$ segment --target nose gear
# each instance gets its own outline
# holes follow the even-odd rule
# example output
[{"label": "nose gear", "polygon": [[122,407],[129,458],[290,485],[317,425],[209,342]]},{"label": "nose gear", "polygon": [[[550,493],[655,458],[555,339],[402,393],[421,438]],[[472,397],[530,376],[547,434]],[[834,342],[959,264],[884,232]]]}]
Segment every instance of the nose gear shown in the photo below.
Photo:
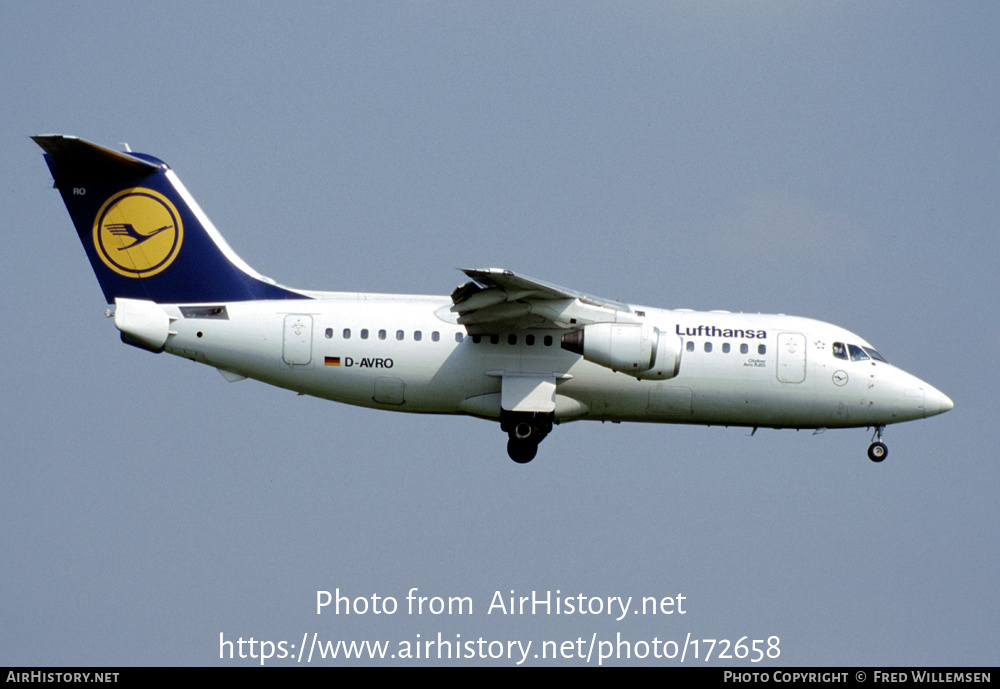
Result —
[{"label": "nose gear", "polygon": [[868,456],[870,460],[877,463],[883,461],[888,455],[887,445],[882,442],[882,434],[884,430],[885,426],[876,426],[873,436],[873,441],[868,450]]}]

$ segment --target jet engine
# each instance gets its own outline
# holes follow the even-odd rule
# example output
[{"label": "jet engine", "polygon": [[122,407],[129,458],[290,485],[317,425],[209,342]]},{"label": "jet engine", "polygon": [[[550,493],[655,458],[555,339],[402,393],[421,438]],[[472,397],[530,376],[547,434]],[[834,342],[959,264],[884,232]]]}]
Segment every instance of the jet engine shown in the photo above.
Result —
[{"label": "jet engine", "polygon": [[582,329],[563,334],[561,338],[561,348],[583,356],[586,360],[641,379],[662,380],[678,375],[680,362],[680,337],[661,332],[654,326],[642,324],[624,324],[600,323],[586,326]]}]

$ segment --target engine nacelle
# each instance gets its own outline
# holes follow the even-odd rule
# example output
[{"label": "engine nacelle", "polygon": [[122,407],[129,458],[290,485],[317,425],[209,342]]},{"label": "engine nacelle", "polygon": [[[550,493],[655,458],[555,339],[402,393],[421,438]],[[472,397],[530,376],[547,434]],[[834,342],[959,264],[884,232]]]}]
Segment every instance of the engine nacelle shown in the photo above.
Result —
[{"label": "engine nacelle", "polygon": [[675,377],[679,371],[680,355],[680,338],[666,333],[661,333],[655,326],[640,324],[623,324],[601,323],[586,326],[582,329],[564,334],[561,339],[561,348],[583,356],[586,360],[638,378],[660,380]]},{"label": "engine nacelle", "polygon": [[662,380],[672,378],[678,375],[679,371],[681,354],[681,340],[679,336],[666,332],[658,331],[655,360],[654,366],[645,371],[634,374],[637,378],[652,380]]}]

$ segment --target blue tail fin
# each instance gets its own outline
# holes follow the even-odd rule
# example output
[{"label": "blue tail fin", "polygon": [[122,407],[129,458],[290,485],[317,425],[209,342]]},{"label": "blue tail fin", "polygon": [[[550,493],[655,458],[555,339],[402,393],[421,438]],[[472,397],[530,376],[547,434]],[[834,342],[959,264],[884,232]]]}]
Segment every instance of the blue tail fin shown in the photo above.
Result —
[{"label": "blue tail fin", "polygon": [[112,151],[74,137],[47,135],[31,137],[46,152],[45,158],[109,304],[119,297],[166,303],[191,303],[308,298],[303,294],[281,286],[256,273],[232,251],[173,171],[164,162],[147,155]]}]

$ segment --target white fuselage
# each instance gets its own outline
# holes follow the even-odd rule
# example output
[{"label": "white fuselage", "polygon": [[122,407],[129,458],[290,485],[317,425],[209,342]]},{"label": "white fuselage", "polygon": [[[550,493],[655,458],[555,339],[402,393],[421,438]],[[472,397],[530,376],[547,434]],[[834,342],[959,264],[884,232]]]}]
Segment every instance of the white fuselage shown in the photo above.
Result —
[{"label": "white fuselage", "polygon": [[229,379],[248,377],[305,394],[349,404],[404,412],[462,414],[499,418],[503,376],[538,374],[556,377],[555,422],[579,419],[809,428],[878,426],[930,416],[951,408],[951,401],[936,389],[904,371],[871,357],[860,360],[834,356],[834,342],[870,348],[869,344],[849,331],[823,322],[790,316],[666,310],[634,306],[645,322],[676,338],[681,353],[677,375],[665,380],[641,380],[587,360],[560,347],[561,330],[520,330],[509,334],[470,336],[452,313],[450,298],[325,292],[316,299],[225,303],[226,318],[174,305],[159,305],[171,319],[165,351],[220,368]]},{"label": "white fuselage", "polygon": [[881,438],[884,425],[935,415],[952,408],[952,402],[935,388],[891,365],[864,340],[837,326],[789,316],[681,311],[638,307],[494,267],[461,270],[468,279],[447,297],[320,292],[288,288],[256,272],[235,254],[168,165],[154,156],[113,151],[75,137],[52,134],[36,136],[60,193],[126,343],[154,352],[164,351],[217,367],[229,381],[251,378],[305,394],[355,405],[416,413],[463,414],[496,420],[507,437],[507,454],[518,463],[530,462],[554,424],[580,419],[802,428],[875,426],[868,457],[880,463],[888,451]]}]

